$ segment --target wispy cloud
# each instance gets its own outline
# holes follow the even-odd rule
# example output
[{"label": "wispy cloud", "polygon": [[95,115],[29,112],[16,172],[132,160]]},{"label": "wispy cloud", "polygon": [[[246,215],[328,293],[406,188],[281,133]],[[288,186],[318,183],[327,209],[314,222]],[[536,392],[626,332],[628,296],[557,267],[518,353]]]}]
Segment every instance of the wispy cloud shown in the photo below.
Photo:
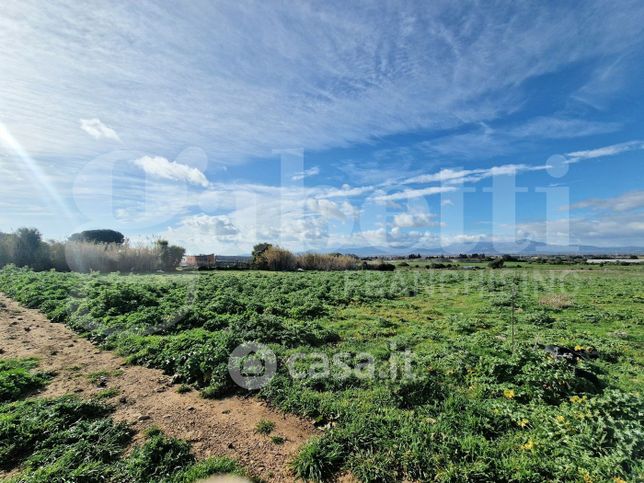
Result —
[{"label": "wispy cloud", "polygon": [[133,161],[135,165],[141,168],[147,174],[164,179],[179,181],[184,181],[196,185],[207,187],[209,183],[205,175],[198,169],[176,162],[167,160],[166,158],[159,156],[144,156]]},{"label": "wispy cloud", "polygon": [[293,175],[291,179],[295,181],[301,180],[305,178],[318,175],[320,172],[320,168],[316,166],[305,170],[294,175]]},{"label": "wispy cloud", "polygon": [[644,141],[631,141],[612,145],[593,149],[571,152],[567,154],[568,159],[567,163],[572,164],[583,160],[617,155],[627,151],[640,150],[644,149]]},{"label": "wispy cloud", "polygon": [[409,189],[389,194],[376,194],[373,198],[374,201],[381,202],[405,200],[434,195],[449,192],[458,189],[454,187],[445,187],[441,186],[439,187],[432,187],[416,189]]},{"label": "wispy cloud", "polygon": [[80,119],[80,125],[81,129],[96,139],[109,139],[117,141],[120,141],[120,137],[118,135],[115,130],[104,124],[100,119],[96,118],[90,119]]},{"label": "wispy cloud", "polygon": [[445,128],[486,121],[517,109],[524,101],[523,82],[582,61],[621,52],[641,39],[643,4],[635,1],[618,10],[599,0],[583,8],[562,3],[538,9],[528,4],[476,6],[448,3],[399,5],[386,13],[367,4],[343,5],[302,2],[275,5],[263,2],[219,3],[193,2],[176,7],[164,4],[112,2],[97,10],[69,0],[43,6],[40,1],[5,1],[0,26],[0,62],[4,74],[0,83],[4,119],[31,154],[64,155],[95,150],[87,139],[73,133],[79,119],[88,119],[87,112],[103,113],[126,134],[129,149],[169,152],[187,144],[204,148],[211,157],[232,163],[255,156],[270,155],[273,149],[286,145],[315,150],[349,145],[411,130]]},{"label": "wispy cloud", "polygon": [[544,165],[508,164],[488,168],[466,169],[456,169],[445,168],[435,173],[429,174],[419,175],[402,181],[403,184],[420,184],[436,182],[440,182],[444,184],[453,184],[474,183],[494,176],[515,175],[521,172],[528,171],[540,171],[548,168]]},{"label": "wispy cloud", "polygon": [[595,208],[606,209],[617,212],[622,212],[644,207],[644,191],[631,191],[615,197],[602,199],[598,198],[587,199],[573,204],[568,207],[563,207],[563,210],[569,210],[591,208]]}]

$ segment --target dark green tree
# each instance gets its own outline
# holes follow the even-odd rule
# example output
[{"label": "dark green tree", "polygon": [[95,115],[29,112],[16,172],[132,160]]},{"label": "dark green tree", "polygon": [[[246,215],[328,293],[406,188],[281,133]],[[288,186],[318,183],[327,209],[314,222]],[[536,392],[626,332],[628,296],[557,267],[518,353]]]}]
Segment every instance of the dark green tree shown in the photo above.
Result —
[{"label": "dark green tree", "polygon": [[117,231],[109,229],[97,229],[95,230],[87,230],[71,235],[69,239],[71,241],[78,241],[96,243],[109,243],[124,244],[125,238],[123,234]]}]

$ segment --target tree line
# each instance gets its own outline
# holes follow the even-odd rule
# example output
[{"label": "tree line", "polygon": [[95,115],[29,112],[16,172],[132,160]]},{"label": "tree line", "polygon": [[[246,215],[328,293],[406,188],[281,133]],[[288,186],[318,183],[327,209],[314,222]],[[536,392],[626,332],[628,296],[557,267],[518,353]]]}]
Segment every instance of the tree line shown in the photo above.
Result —
[{"label": "tree line", "polygon": [[252,254],[252,268],[260,270],[287,271],[292,270],[312,270],[331,271],[364,269],[373,270],[390,271],[395,269],[395,265],[382,262],[375,264],[370,264],[355,255],[336,253],[308,253],[296,255],[286,249],[267,243],[261,243],[254,246]]},{"label": "tree line", "polygon": [[114,272],[127,272],[146,273],[158,271],[175,271],[185,252],[184,248],[170,244],[164,240],[159,240],[147,245],[133,245],[119,232],[112,230],[89,230],[74,234],[65,241],[45,241],[39,231],[34,228],[21,228],[12,233],[0,233],[0,267],[11,264],[21,267],[29,267],[37,271],[48,270],[86,272],[96,271],[105,273]]}]

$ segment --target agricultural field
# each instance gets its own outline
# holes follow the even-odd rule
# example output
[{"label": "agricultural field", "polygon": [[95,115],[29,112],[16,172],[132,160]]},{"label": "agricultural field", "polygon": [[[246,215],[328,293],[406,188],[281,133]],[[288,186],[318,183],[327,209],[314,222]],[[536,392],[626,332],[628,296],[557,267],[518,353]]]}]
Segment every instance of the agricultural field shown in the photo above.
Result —
[{"label": "agricultural field", "polygon": [[[408,267],[391,272],[216,272],[167,275],[109,275],[42,272],[7,267],[0,271],[0,291],[24,305],[41,311],[53,322],[62,323],[101,348],[126,357],[129,364],[161,369],[184,391],[198,390],[208,400],[242,395],[263,400],[273,408],[311,420],[318,429],[289,462],[292,477],[319,482],[339,477],[365,481],[635,481],[644,478],[644,376],[644,268],[519,266],[496,270],[433,270]],[[4,353],[0,369],[0,461],[16,481],[48,481],[63,474],[67,481],[91,481],[98,473],[113,481],[192,481],[198,476],[224,471],[256,473],[227,459],[195,462],[188,444],[153,431],[130,454],[124,450],[132,443],[129,431],[110,419],[110,405],[100,400],[85,401],[72,396],[47,400],[29,392],[47,384],[48,374],[39,372],[37,361],[9,359]],[[260,346],[276,356],[276,372],[254,391],[241,387],[230,377],[230,356],[236,348]],[[267,362],[261,350],[233,361],[243,370]],[[256,431],[270,436],[274,422],[262,420]],[[150,473],[157,459],[169,468],[161,473]],[[46,426],[48,438],[40,436]]]}]

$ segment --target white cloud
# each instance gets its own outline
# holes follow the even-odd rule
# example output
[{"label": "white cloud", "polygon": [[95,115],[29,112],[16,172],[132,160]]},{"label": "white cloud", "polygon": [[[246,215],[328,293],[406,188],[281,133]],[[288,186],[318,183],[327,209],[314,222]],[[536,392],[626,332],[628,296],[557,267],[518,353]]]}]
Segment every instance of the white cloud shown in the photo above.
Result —
[{"label": "white cloud", "polygon": [[115,130],[104,124],[100,119],[96,118],[90,119],[80,119],[80,125],[81,129],[96,139],[109,139],[119,141],[121,140]]},{"label": "white cloud", "polygon": [[644,213],[616,216],[608,216],[588,218],[569,218],[520,224],[515,225],[519,237],[524,237],[538,241],[547,241],[552,244],[575,244],[605,246],[644,246]]},{"label": "white cloud", "polygon": [[596,198],[584,200],[574,204],[569,207],[563,207],[567,209],[600,208],[607,209],[618,212],[622,212],[644,207],[644,191],[632,191],[613,198],[601,199]]},{"label": "white cloud", "polygon": [[178,181],[184,181],[204,187],[208,187],[209,183],[204,174],[198,169],[179,163],[172,161],[160,156],[144,156],[134,161],[134,164],[143,169],[146,173],[160,178]]},{"label": "white cloud", "polygon": [[521,106],[525,98],[524,81],[555,72],[573,64],[617,54],[636,45],[641,37],[643,5],[638,1],[617,9],[600,0],[585,3],[582,8],[562,3],[538,9],[529,4],[462,5],[458,3],[406,4],[383,10],[367,3],[351,4],[300,2],[276,5],[258,1],[208,4],[194,1],[177,7],[164,4],[111,2],[99,9],[89,9],[71,0],[43,6],[41,1],[5,2],[0,23],[0,64],[4,68],[0,88],[4,119],[31,154],[65,155],[97,151],[76,129],[87,112],[100,112],[128,133],[128,142],[134,150],[170,152],[187,145],[204,147],[210,157],[232,163],[249,157],[269,155],[273,149],[289,145],[311,150],[339,147],[411,130],[455,127],[494,119]]},{"label": "white cloud", "polygon": [[189,253],[207,253],[220,252],[220,247],[230,245],[232,249],[229,253],[234,254],[244,253],[243,249],[234,250],[242,235],[239,229],[234,225],[228,216],[211,216],[204,214],[197,214],[184,217],[177,226],[169,228],[161,235],[170,241],[186,248]]},{"label": "white cloud", "polygon": [[567,154],[568,159],[567,163],[571,164],[583,160],[616,155],[624,152],[644,149],[644,141],[631,141],[612,145],[594,149],[571,152]]},{"label": "white cloud", "polygon": [[292,180],[295,181],[301,180],[307,177],[318,175],[320,171],[319,167],[314,167],[307,169],[292,176]]},{"label": "white cloud", "polygon": [[374,201],[381,202],[405,200],[444,193],[457,190],[455,187],[427,187],[429,188],[415,189],[407,189],[400,192],[389,194],[376,194],[373,198]]},{"label": "white cloud", "polygon": [[572,119],[556,117],[537,117],[523,124],[509,130],[508,133],[515,137],[526,138],[544,138],[555,139],[581,137],[600,134],[617,131],[621,126],[621,124],[612,122],[598,122],[588,121],[581,119]]},{"label": "white cloud", "polygon": [[393,220],[394,226],[402,228],[419,227],[425,227],[434,226],[438,224],[435,219],[435,215],[428,213],[400,213],[395,215]]},{"label": "white cloud", "polygon": [[467,169],[460,169],[456,170],[448,168],[443,169],[436,173],[420,175],[404,180],[402,184],[420,184],[436,182],[441,182],[445,184],[451,184],[474,183],[493,176],[515,175],[521,172],[530,171],[537,171],[547,169],[547,166],[541,165],[534,166],[522,164],[508,164],[489,168]]}]

